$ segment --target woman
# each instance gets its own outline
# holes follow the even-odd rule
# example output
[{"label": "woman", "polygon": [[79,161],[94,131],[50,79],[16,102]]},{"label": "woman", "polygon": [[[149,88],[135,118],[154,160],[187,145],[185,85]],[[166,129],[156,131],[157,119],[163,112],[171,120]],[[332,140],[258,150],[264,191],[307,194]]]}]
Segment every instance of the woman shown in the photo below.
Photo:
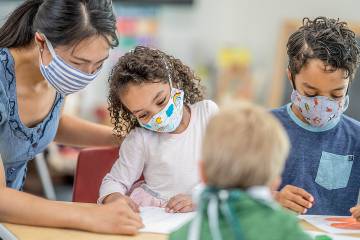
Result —
[{"label": "woman", "polygon": [[140,217],[135,213],[122,201],[118,201],[111,206],[87,206],[49,201],[18,191],[22,189],[26,175],[27,162],[41,152],[54,140],[59,143],[80,146],[93,146],[118,145],[120,141],[113,136],[111,128],[97,125],[63,114],[62,109],[66,95],[79,91],[96,78],[104,62],[108,57],[109,49],[118,45],[114,16],[110,0],[27,0],[12,13],[0,30],[0,152],[2,159],[0,166],[0,221],[43,226],[73,228],[99,232],[134,234],[142,225]]}]

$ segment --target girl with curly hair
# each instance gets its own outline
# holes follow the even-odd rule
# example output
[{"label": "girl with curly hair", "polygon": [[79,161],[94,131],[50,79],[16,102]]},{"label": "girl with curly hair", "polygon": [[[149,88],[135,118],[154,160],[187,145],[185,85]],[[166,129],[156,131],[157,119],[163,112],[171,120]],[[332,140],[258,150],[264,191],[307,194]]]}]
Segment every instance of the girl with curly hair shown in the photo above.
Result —
[{"label": "girl with curly hair", "polygon": [[[114,67],[109,81],[110,85],[109,103],[112,120],[115,126],[115,132],[122,137],[126,137],[120,148],[119,158],[105,177],[100,188],[100,194],[99,203],[110,203],[120,198],[125,199],[136,212],[139,206],[149,206],[164,207],[169,212],[188,212],[194,210],[194,205],[191,199],[191,192],[199,183],[198,169],[201,141],[207,124],[210,117],[217,112],[217,105],[209,100],[204,100],[203,91],[199,79],[188,66],[184,65],[181,61],[158,50],[139,46],[132,51],[122,56]],[[143,173],[144,182],[132,191],[130,189]]]}]

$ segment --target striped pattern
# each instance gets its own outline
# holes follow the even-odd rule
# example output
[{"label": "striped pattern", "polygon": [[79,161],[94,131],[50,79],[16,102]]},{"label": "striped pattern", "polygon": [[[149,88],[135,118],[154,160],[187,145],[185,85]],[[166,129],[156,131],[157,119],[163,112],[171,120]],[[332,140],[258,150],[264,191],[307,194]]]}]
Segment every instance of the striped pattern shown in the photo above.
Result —
[{"label": "striped pattern", "polygon": [[101,69],[92,74],[88,74],[81,71],[75,68],[68,64],[62,59],[57,55],[50,41],[43,35],[49,50],[52,56],[52,60],[48,66],[43,65],[42,60],[40,69],[42,74],[47,81],[56,89],[56,91],[65,96],[79,91],[84,88],[99,75]]},{"label": "striped pattern", "polygon": [[87,85],[97,77],[100,71],[93,74],[89,74],[81,72],[80,70],[76,69],[68,64],[63,60],[57,56],[54,56],[52,61],[47,67],[42,64],[40,69],[45,79],[60,93],[64,95],[68,95],[79,91],[86,87]]}]

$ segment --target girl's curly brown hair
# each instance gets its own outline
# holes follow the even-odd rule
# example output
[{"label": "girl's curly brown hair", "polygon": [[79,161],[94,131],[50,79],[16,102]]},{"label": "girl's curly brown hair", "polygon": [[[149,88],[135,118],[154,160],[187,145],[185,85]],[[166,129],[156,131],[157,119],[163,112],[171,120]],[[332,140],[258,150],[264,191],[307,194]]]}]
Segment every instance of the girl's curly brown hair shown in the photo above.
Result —
[{"label": "girl's curly brown hair", "polygon": [[[135,126],[140,126],[135,116],[124,106],[120,100],[120,93],[130,84],[156,83],[161,82],[168,83],[170,74],[172,80],[173,86],[184,91],[184,104],[193,104],[204,99],[203,92],[203,88],[200,83],[200,79],[189,67],[185,65],[179,60],[159,50],[141,46],[135,47],[135,49],[121,57],[112,70],[109,79],[110,90],[108,98],[109,108],[112,123],[114,124],[114,133],[120,137],[125,137]],[[168,65],[168,71],[166,67]]]}]

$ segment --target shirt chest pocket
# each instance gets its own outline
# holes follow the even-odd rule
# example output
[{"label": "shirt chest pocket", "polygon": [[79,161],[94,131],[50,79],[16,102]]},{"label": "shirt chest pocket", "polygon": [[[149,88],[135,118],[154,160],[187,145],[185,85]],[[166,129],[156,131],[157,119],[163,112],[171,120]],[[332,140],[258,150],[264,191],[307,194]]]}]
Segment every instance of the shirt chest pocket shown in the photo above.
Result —
[{"label": "shirt chest pocket", "polygon": [[341,155],[330,153],[323,151],[321,156],[319,165],[316,177],[315,182],[321,186],[329,190],[333,190],[343,188],[347,186],[351,172],[354,159],[354,155]]}]

